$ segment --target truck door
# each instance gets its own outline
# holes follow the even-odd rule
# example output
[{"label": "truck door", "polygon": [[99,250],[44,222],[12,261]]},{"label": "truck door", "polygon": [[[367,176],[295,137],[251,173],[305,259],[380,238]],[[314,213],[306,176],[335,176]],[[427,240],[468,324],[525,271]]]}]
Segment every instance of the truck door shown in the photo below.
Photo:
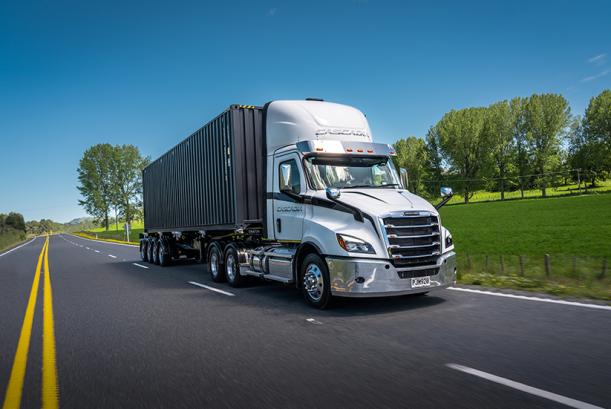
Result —
[{"label": "truck door", "polygon": [[302,241],[303,221],[305,212],[304,203],[299,199],[298,195],[305,193],[305,179],[300,165],[299,156],[294,153],[276,157],[274,160],[273,202],[274,222],[274,228],[275,238],[279,240]]}]

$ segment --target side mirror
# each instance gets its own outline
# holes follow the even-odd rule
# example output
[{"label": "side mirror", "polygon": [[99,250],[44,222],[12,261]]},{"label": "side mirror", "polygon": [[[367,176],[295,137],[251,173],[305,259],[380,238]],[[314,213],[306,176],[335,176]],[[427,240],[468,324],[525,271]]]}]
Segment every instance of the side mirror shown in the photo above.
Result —
[{"label": "side mirror", "polygon": [[453,191],[451,187],[441,187],[441,189],[440,193],[441,197],[446,198],[444,197],[449,197],[453,195]]},{"label": "side mirror", "polygon": [[404,168],[400,168],[400,178],[404,189],[408,189],[409,184],[408,173],[406,169]]},{"label": "side mirror", "polygon": [[339,188],[328,187],[327,189],[326,187],[326,195],[328,199],[332,200],[336,200],[340,197],[341,193]]},{"label": "side mirror", "polygon": [[281,164],[280,171],[280,175],[281,179],[280,184],[280,190],[283,191],[292,191],[292,187],[290,183],[291,173],[291,165],[287,163],[283,163],[285,164]]}]

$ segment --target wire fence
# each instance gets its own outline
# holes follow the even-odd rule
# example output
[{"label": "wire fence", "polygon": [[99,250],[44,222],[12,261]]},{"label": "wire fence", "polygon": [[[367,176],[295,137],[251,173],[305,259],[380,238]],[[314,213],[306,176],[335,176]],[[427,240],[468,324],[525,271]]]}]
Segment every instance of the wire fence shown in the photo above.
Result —
[{"label": "wire fence", "polygon": [[[454,196],[448,204],[480,202],[485,201],[509,200],[595,193],[611,192],[611,181],[609,171],[599,172],[586,171],[579,169],[571,169],[562,171],[539,174],[531,174],[519,176],[465,179],[457,175],[448,174],[437,180],[410,181],[410,187],[414,193],[430,198],[438,198],[441,187],[447,186],[453,188]],[[469,200],[464,200],[466,195]]]}]

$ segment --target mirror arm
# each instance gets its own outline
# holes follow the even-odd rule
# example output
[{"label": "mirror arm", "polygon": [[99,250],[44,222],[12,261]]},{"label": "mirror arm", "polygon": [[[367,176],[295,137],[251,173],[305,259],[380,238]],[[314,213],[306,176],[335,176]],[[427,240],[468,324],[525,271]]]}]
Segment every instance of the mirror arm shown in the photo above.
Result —
[{"label": "mirror arm", "polygon": [[449,195],[445,197],[444,197],[441,202],[434,206],[436,210],[438,210],[448,202],[453,196],[454,195]]}]

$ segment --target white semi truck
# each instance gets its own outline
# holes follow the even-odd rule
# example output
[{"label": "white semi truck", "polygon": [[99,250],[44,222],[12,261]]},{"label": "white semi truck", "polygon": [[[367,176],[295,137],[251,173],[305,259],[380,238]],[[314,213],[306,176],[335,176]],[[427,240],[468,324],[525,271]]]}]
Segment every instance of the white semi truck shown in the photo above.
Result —
[{"label": "white semi truck", "polygon": [[456,259],[451,233],[442,226],[438,209],[452,194],[450,189],[442,188],[443,201],[436,207],[408,191],[403,170],[398,173],[393,164],[394,149],[391,145],[373,142],[367,118],[353,107],[315,99],[270,102],[263,107],[234,105],[159,158],[143,171],[145,232],[140,239],[141,259],[165,266],[173,259],[191,257],[204,261],[213,280],[239,286],[250,276],[293,284],[302,291],[306,301],[314,307],[326,308],[334,297],[373,297],[424,293],[453,285],[456,275]]}]

